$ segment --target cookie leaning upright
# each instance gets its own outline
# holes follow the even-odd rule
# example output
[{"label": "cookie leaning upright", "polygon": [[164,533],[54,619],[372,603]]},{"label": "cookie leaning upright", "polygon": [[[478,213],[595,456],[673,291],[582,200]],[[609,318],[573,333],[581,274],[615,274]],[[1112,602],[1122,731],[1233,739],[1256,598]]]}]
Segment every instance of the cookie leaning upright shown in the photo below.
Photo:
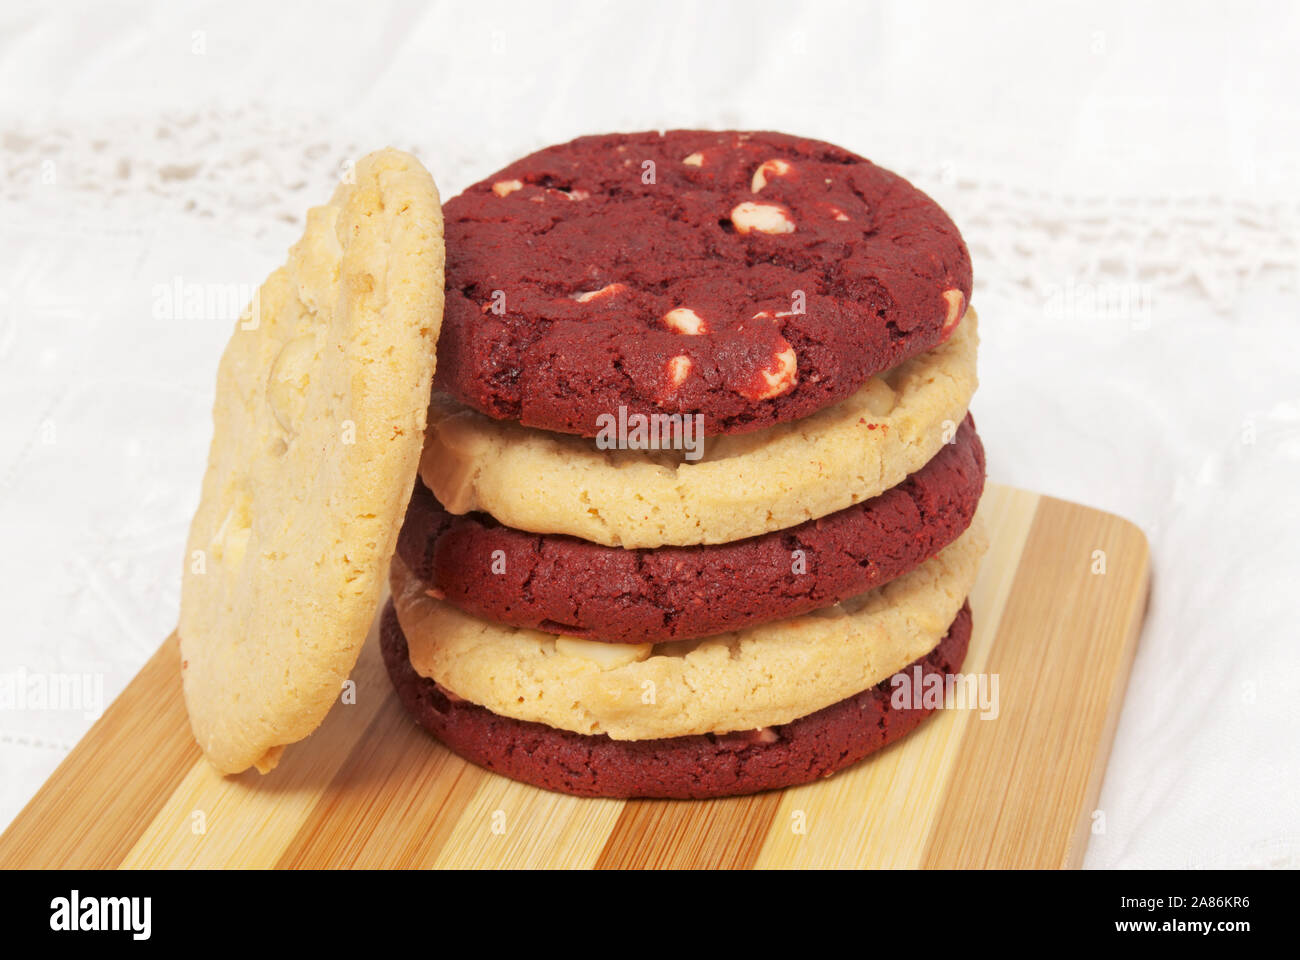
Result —
[{"label": "cookie leaning upright", "polygon": [[435,182],[414,157],[386,149],[365,157],[327,205],[309,210],[304,236],[291,248],[287,263],[271,274],[238,324],[219,364],[209,462],[188,542],[179,629],[185,697],[195,738],[213,765],[225,773],[273,769],[284,746],[308,736],[323,720],[355,662],[374,615],[419,462],[444,300],[443,218]]}]

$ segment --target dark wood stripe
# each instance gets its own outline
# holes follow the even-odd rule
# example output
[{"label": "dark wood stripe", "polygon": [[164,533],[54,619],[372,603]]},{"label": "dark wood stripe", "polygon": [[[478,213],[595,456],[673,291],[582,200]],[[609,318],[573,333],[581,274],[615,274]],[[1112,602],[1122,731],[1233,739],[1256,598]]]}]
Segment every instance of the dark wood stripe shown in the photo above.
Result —
[{"label": "dark wood stripe", "polygon": [[695,868],[745,869],[755,864],[780,806],[782,793],[775,791],[752,796],[703,801],[628,801],[595,864],[596,869]]},{"label": "dark wood stripe", "polygon": [[323,789],[308,818],[279,859],[277,866],[292,868],[337,867],[369,867],[414,868],[432,865],[486,774],[452,754],[413,721],[396,696],[389,692],[384,703],[329,784]]},{"label": "dark wood stripe", "polygon": [[0,837],[0,868],[113,868],[119,865],[201,755],[190,729],[181,686],[178,639],[172,633]]},{"label": "dark wood stripe", "polygon": [[[1136,642],[1147,591],[1148,549],[1144,535],[1126,520],[1045,496],[1040,500],[985,669],[999,676],[1000,713],[996,719],[974,719],[968,724],[954,770],[933,823],[943,825],[932,837],[921,862],[927,867],[1077,867],[1084,850],[1078,839],[1095,805]],[[1106,574],[1092,573],[1094,550],[1106,552]],[[1092,643],[1090,639],[1128,634],[1124,643]]]}]

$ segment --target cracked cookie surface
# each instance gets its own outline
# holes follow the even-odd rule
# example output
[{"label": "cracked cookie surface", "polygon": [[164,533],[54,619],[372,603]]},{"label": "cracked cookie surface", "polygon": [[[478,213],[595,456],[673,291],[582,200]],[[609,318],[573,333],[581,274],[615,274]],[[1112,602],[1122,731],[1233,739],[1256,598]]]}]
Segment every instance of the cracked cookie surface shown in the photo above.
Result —
[{"label": "cracked cookie surface", "polygon": [[703,639],[650,645],[600,643],[496,624],[470,615],[429,594],[429,588],[395,556],[391,570],[392,598],[415,671],[451,693],[500,715],[588,735],[604,734],[615,740],[648,740],[708,733],[722,734],[784,724],[864,691],[933,649],[946,633],[970,591],[988,541],[979,517],[958,539],[915,569],[883,586],[814,613]]},{"label": "cracked cookie surface", "polygon": [[309,210],[304,236],[291,248],[286,264],[271,274],[234,331],[219,364],[209,460],[188,541],[178,626],[184,694],[194,736],[212,764],[221,772],[274,768],[285,745],[300,740],[320,724],[353,666],[374,615],[419,462],[443,301],[442,217],[435,182],[413,156],[387,149],[363,158],[326,205]]},{"label": "cracked cookie surface", "polygon": [[984,485],[984,453],[969,415],[954,437],[929,462],[898,485],[873,498],[795,527],[727,544],[635,550],[604,546],[562,535],[528,533],[499,525],[487,514],[451,515],[422,484],[417,484],[398,543],[398,554],[412,571],[457,608],[491,621],[607,642],[641,643],[702,637],[804,613],[859,594],[907,572],[956,538],[971,522]]},{"label": "cracked cookie surface", "polygon": [[583,436],[596,436],[600,417],[625,407],[629,413],[701,414],[706,434],[739,433],[801,418],[848,396],[869,378],[945,340],[962,317],[971,295],[971,263],[961,235],[941,208],[906,180],[836,145],[775,133],[673,131],[586,137],[531,154],[468,189],[446,204],[448,254],[446,319],[440,343],[439,389],[492,418]]}]

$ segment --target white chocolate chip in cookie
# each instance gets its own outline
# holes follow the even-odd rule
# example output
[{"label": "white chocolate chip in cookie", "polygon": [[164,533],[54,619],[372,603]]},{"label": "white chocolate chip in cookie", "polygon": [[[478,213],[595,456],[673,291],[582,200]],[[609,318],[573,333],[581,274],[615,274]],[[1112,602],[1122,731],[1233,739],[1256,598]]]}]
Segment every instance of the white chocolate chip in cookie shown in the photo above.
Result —
[{"label": "white chocolate chip in cookie", "polygon": [[739,204],[732,209],[730,216],[731,221],[737,231],[742,234],[757,232],[768,234],[779,234],[790,233],[795,230],[795,225],[786,208],[778,204],[755,203],[749,200]]},{"label": "white chocolate chip in cookie", "polygon": [[947,339],[959,324],[965,312],[965,297],[961,290],[953,288],[943,292],[943,296],[948,306],[946,318],[941,333],[941,342]]},{"label": "white chocolate chip in cookie", "polygon": [[793,169],[792,165],[785,160],[773,158],[764,162],[756,169],[751,181],[751,191],[758,194],[767,184],[770,177],[783,177],[788,175]]},{"label": "white chocolate chip in cookie", "polygon": [[232,484],[229,498],[231,505],[210,543],[210,551],[217,560],[233,568],[239,566],[245,553],[252,527],[252,498],[248,481],[240,481]]},{"label": "white chocolate chip in cookie", "polygon": [[573,299],[580,303],[586,303],[613,295],[621,292],[626,289],[624,284],[620,283],[611,283],[597,290],[592,291],[588,291],[574,295]]},{"label": "white chocolate chip in cookie", "polygon": [[754,401],[770,399],[788,392],[797,382],[797,360],[794,350],[783,338],[784,347],[776,352],[770,364],[760,370],[754,382],[741,388],[740,393]]},{"label": "white chocolate chip in cookie", "polygon": [[279,351],[269,373],[266,388],[266,398],[276,422],[291,437],[296,436],[302,424],[311,372],[317,361],[316,337],[309,333],[289,340]]},{"label": "white chocolate chip in cookie", "polygon": [[524,185],[520,180],[509,180],[499,181],[493,184],[492,189],[493,193],[499,197],[505,197],[512,193],[522,189]]},{"label": "white chocolate chip in cookie", "polygon": [[219,561],[226,563],[231,568],[238,568],[243,560],[251,532],[251,526],[246,525],[232,527],[225,531],[221,540],[214,543],[214,553]]},{"label": "white chocolate chip in cookie", "polygon": [[708,332],[708,326],[705,320],[692,309],[685,307],[678,307],[667,312],[663,317],[664,324],[670,329],[682,334],[694,336]]},{"label": "white chocolate chip in cookie", "polygon": [[873,417],[884,418],[890,415],[898,405],[898,394],[883,377],[874,377],[859,391],[862,404]]},{"label": "white chocolate chip in cookie", "polygon": [[743,749],[753,745],[768,745],[778,742],[781,737],[773,727],[763,727],[759,729],[735,731],[720,735],[715,735],[715,743],[724,749],[735,750]]},{"label": "white chocolate chip in cookie", "polygon": [[682,161],[683,164],[689,166],[700,167],[703,165],[704,159],[703,154],[699,152],[695,152],[685,157]]},{"label": "white chocolate chip in cookie", "polygon": [[555,639],[556,652],[562,655],[577,657],[595,664],[603,671],[643,661],[651,655],[654,644],[641,644],[610,643],[560,636]]},{"label": "white chocolate chip in cookie", "polygon": [[690,357],[684,354],[671,357],[667,363],[667,371],[669,380],[674,390],[682,385],[690,375],[692,364]]}]

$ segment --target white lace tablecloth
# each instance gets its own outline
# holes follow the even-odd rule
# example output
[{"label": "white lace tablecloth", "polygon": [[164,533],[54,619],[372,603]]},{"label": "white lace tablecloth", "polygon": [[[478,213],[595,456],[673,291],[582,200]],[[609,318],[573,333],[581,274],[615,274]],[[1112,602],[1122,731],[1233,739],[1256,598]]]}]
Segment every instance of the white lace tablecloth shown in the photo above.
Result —
[{"label": "white lace tablecloth", "polygon": [[1287,4],[1234,4],[1230,10],[1119,4],[979,6],[659,3],[655,4],[326,4],[5,5],[0,14],[0,288],[0,677],[91,676],[83,709],[17,709],[0,694],[0,825],[10,820],[93,721],[96,685],[108,703],[175,625],[182,546],[205,462],[215,365],[239,302],[276,265],[303,218],[352,159],[384,143],[415,150],[448,196],[526,151],[582,133],[678,126],[776,128],[837,141],[907,175],[948,207],[973,249],[983,345],[976,411],[993,479],[1112,510],[1138,522],[1153,544],[1154,594],[1101,798],[1107,830],[1088,849],[1088,866],[1300,865],[1300,648],[1295,605],[1300,573],[1300,339],[1298,14]]}]

